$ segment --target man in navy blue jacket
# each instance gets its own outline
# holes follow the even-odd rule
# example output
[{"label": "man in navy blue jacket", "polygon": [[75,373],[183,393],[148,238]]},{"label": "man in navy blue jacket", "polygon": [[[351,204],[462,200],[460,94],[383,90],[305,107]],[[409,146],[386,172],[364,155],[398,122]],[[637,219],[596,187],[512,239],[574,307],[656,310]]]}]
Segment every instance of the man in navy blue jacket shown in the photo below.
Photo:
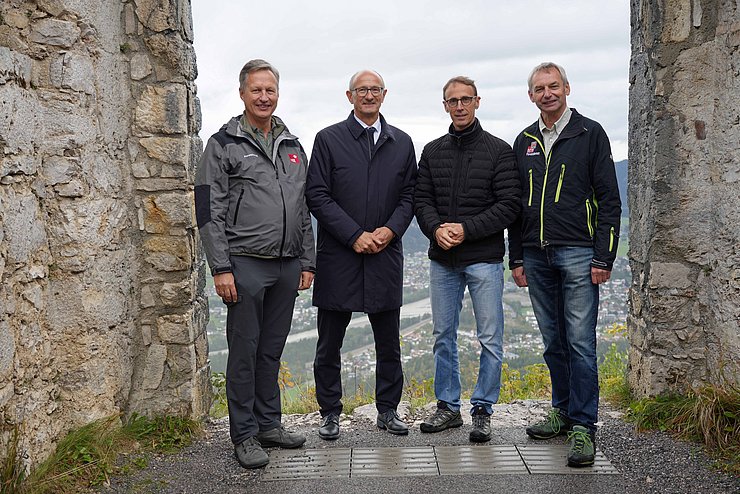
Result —
[{"label": "man in navy blue jacket", "polygon": [[317,269],[312,304],[318,307],[318,339],[314,367],[317,399],[322,417],[319,437],[329,440],[339,438],[339,415],[342,410],[341,362],[340,352],[345,332],[353,312],[367,312],[373,330],[377,357],[376,370],[376,405],[378,412],[377,426],[394,434],[408,434],[408,428],[396,413],[402,390],[403,378],[400,355],[399,322],[403,282],[403,252],[401,239],[412,218],[413,195],[417,171],[413,143],[408,135],[387,123],[379,111],[387,92],[382,77],[374,71],[364,70],[352,75],[346,96],[354,108],[347,119],[320,131],[316,136],[307,177],[306,196],[308,207],[318,222]]},{"label": "man in navy blue jacket", "polygon": [[575,467],[593,465],[595,452],[595,437],[599,396],[595,332],[599,299],[598,285],[607,281],[616,255],[621,213],[621,205],[613,160],[607,135],[598,123],[583,116],[567,106],[566,98],[571,91],[564,69],[553,63],[543,63],[534,68],[528,81],[530,99],[540,110],[540,118],[517,137],[513,147],[523,188],[521,218],[510,231],[510,266],[517,286],[527,286],[545,346],[544,357],[551,375],[553,408],[546,420],[528,427],[526,433],[534,439],[546,439],[567,434],[569,443],[568,465]]}]

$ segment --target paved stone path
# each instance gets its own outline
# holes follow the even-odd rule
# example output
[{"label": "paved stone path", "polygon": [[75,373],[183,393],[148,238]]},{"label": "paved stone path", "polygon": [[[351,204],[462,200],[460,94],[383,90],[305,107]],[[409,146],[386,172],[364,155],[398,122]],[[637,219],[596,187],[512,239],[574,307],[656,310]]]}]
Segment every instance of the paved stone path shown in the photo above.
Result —
[{"label": "paved stone path", "polygon": [[[315,434],[319,421],[318,413],[286,416],[283,421],[289,429],[304,432],[308,439],[303,448],[296,450],[268,449],[272,464],[260,470],[244,470],[235,461],[228,435],[228,419],[215,420],[207,425],[202,439],[178,454],[153,456],[146,468],[125,477],[114,478],[110,485],[98,490],[107,493],[250,493],[353,494],[476,492],[541,493],[740,493],[740,479],[711,469],[710,461],[695,444],[679,442],[661,433],[637,433],[621,419],[621,413],[603,407],[597,445],[612,471],[599,473],[565,468],[564,438],[534,442],[523,433],[525,425],[544,416],[549,408],[547,402],[522,401],[507,405],[497,405],[492,422],[493,438],[489,444],[475,445],[469,442],[470,416],[464,413],[464,427],[435,434],[422,434],[417,425],[435,404],[409,414],[408,407],[399,407],[399,413],[413,423],[409,436],[394,436],[376,429],[374,405],[358,408],[352,415],[341,417],[341,438],[332,442],[323,441]],[[274,480],[274,474],[288,472],[280,463],[286,461],[304,461],[307,456],[347,458],[358,451],[365,464],[377,469],[374,475],[343,475],[338,465],[333,471],[336,475],[295,480]],[[538,473],[526,468],[517,472],[507,471],[499,461],[504,455],[538,448],[556,460],[562,455],[559,473]],[[383,474],[380,464],[367,461],[382,448],[396,458]],[[417,475],[399,475],[400,458],[413,458],[416,454]],[[428,468],[433,461],[438,471]],[[460,461],[467,454],[471,462]],[[519,456],[527,463],[524,453]]]}]

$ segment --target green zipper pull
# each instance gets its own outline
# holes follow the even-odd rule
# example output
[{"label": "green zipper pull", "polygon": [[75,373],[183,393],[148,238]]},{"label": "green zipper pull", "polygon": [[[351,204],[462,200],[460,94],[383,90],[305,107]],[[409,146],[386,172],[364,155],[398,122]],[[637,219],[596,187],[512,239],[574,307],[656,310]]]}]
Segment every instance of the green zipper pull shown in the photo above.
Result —
[{"label": "green zipper pull", "polygon": [[609,252],[612,252],[614,247],[615,230],[613,226],[612,228],[611,226],[610,233]]}]

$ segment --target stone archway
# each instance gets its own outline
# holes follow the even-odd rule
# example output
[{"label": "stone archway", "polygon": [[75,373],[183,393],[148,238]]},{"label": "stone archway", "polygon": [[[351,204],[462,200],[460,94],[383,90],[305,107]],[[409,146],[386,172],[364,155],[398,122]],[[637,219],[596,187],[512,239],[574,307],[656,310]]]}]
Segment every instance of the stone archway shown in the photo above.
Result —
[{"label": "stone archway", "polygon": [[[40,462],[69,429],[114,413],[175,413],[194,416],[205,414],[209,396],[203,263],[198,257],[191,196],[193,169],[201,153],[199,105],[193,82],[196,74],[189,0],[123,0],[116,2],[49,0],[5,0],[0,11],[0,141],[3,151],[0,173],[0,422],[20,427],[28,465]],[[632,0],[632,42],[630,142],[632,305],[629,319],[633,389],[645,396],[702,382],[738,382],[740,295],[740,150],[740,102],[740,5],[732,0]],[[10,436],[0,430],[0,452]]]},{"label": "stone archway", "polygon": [[631,0],[632,46],[629,134],[630,213],[630,254],[633,279],[630,291],[631,306],[628,321],[630,342],[631,388],[640,396],[652,396],[667,391],[681,391],[700,384],[737,385],[740,379],[740,150],[740,3],[733,0]]}]

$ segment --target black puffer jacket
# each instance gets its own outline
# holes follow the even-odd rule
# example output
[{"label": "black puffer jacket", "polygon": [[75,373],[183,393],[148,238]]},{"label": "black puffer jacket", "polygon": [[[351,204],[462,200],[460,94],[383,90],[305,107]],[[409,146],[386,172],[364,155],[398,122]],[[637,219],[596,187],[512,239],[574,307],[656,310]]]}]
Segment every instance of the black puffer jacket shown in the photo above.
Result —
[{"label": "black puffer jacket", "polygon": [[[507,143],[483,130],[477,118],[470,127],[461,133],[454,133],[452,125],[448,134],[427,144],[422,152],[415,194],[415,214],[421,230],[430,240],[429,258],[451,266],[464,266],[480,262],[502,262],[505,251],[503,230],[515,220],[520,210],[521,187],[512,150]],[[461,244],[448,250],[441,249],[434,237],[434,231],[445,222],[462,223],[466,238]]]}]

